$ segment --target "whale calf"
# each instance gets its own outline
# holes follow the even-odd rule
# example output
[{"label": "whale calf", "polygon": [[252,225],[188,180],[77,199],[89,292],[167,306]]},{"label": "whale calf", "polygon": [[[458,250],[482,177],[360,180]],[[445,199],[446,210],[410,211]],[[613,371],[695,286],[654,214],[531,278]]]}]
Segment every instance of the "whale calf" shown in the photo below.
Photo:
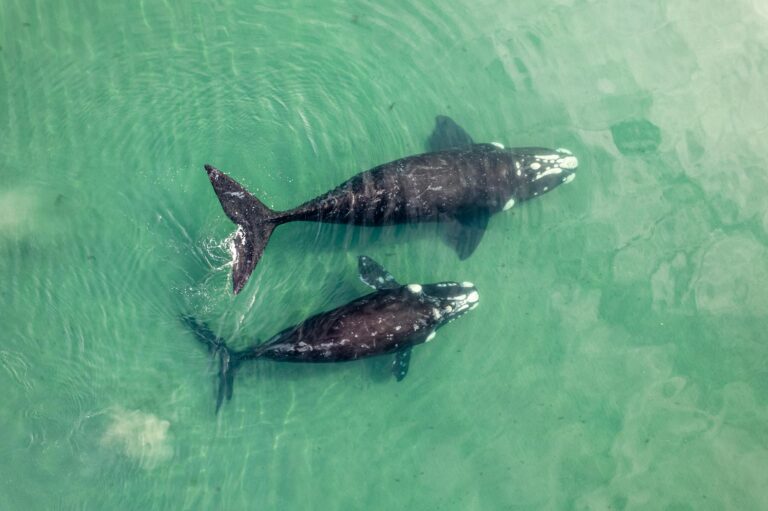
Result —
[{"label": "whale calf", "polygon": [[289,210],[273,211],[263,204],[235,180],[211,165],[205,164],[209,179],[225,213],[238,227],[233,240],[233,290],[237,295],[241,291],[259,260],[274,228],[281,224],[294,221],[307,221],[368,226],[379,226],[423,222],[441,222],[446,224],[445,237],[462,260],[468,258],[480,242],[491,215],[538,196],[574,178],[579,161],[569,150],[535,147],[505,148],[500,144],[474,143],[469,135],[447,116],[437,116],[435,131],[429,141],[431,152],[407,157],[383,164],[358,174],[328,192]]},{"label": "whale calf", "polygon": [[218,359],[219,367],[216,408],[217,412],[225,398],[231,400],[234,372],[243,361],[263,358],[286,362],[328,363],[350,361],[378,355],[394,354],[393,373],[399,382],[407,375],[412,346],[433,340],[437,329],[475,308],[479,302],[479,295],[475,286],[469,282],[444,282],[432,284],[399,284],[391,274],[369,257],[360,256],[358,262],[360,279],[375,291],[332,310],[317,314],[278,333],[264,343],[259,343],[240,351],[233,350],[205,324],[190,316],[182,316],[182,320]]}]

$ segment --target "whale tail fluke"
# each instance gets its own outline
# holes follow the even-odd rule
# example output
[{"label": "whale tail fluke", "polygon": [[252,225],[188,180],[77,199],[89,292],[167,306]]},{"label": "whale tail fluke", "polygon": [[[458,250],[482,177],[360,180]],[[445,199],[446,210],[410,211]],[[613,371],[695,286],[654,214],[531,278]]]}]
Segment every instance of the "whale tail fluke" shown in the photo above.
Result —
[{"label": "whale tail fluke", "polygon": [[214,362],[218,364],[216,400],[216,412],[217,414],[224,400],[231,400],[233,393],[234,374],[243,359],[241,353],[234,351],[228,348],[224,340],[212,332],[206,323],[198,321],[194,316],[182,315],[181,320],[195,335],[198,341],[204,344],[214,356]]},{"label": "whale tail fluke", "polygon": [[262,255],[265,248],[274,229],[279,223],[279,214],[266,206],[236,181],[211,165],[206,164],[205,168],[211,183],[225,213],[238,227],[233,242],[233,290],[236,295],[241,291]]}]

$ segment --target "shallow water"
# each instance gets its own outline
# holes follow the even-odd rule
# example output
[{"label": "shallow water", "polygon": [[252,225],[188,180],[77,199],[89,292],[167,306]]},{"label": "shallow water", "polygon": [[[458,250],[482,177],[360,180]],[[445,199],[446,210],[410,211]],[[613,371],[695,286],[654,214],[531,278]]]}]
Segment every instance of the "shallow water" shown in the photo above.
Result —
[{"label": "shallow water", "polygon": [[[400,2],[274,2],[269,6],[228,0],[200,5],[166,2],[0,2],[0,327],[0,387],[5,390],[0,416],[0,509],[601,509],[768,509],[768,417],[765,333],[768,326],[768,236],[765,78],[768,74],[768,11],[763,2],[468,1],[403,7]],[[227,239],[233,230],[212,193],[201,165],[210,162],[236,177],[273,208],[289,208],[374,165],[423,150],[437,113],[450,115],[479,141],[570,148],[581,161],[576,181],[494,218],[473,257],[460,263],[433,227],[377,230],[294,224],[279,227],[246,289],[236,298],[230,292]],[[440,331],[434,343],[415,348],[409,376],[399,384],[390,377],[388,358],[325,366],[254,363],[238,372],[233,400],[216,417],[209,356],[177,320],[180,313],[194,313],[239,347],[366,292],[356,275],[356,256],[372,255],[402,281],[472,280],[481,292],[481,307]]]}]

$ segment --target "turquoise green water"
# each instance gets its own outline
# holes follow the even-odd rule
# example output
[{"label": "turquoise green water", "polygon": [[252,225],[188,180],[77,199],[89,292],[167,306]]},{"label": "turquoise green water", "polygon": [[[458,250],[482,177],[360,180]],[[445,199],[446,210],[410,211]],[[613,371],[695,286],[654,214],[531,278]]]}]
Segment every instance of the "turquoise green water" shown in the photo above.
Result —
[{"label": "turquoise green water", "polygon": [[[274,2],[269,6],[230,0],[191,5],[180,2],[5,1],[0,2],[0,384],[0,509],[317,509],[755,510],[768,508],[768,348],[768,226],[765,142],[768,132],[765,79],[768,74],[768,9],[761,0],[726,2],[491,1],[429,2]],[[436,114],[450,114],[479,141],[571,148],[582,163],[576,181],[495,218],[472,258],[460,263],[433,227],[377,231],[292,223],[278,228],[250,283],[237,298],[230,293],[227,238],[232,232],[201,167],[209,162],[236,176],[273,208],[289,208],[374,165],[423,150]],[[238,372],[234,398],[216,417],[208,355],[176,319],[180,313],[194,313],[239,347],[365,292],[354,271],[360,252],[376,258],[402,281],[473,280],[481,293],[481,307],[440,331],[435,342],[415,349],[409,376],[400,384],[390,378],[387,358],[325,366],[254,363]]]}]

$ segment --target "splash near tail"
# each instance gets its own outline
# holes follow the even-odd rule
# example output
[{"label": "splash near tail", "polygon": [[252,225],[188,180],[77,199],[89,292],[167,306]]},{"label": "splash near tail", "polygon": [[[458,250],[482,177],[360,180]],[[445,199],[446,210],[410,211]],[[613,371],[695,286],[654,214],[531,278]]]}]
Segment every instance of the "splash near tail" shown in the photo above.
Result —
[{"label": "splash near tail", "polygon": [[274,229],[279,223],[277,213],[266,206],[236,181],[211,165],[206,164],[205,168],[211,183],[225,213],[239,227],[234,237],[233,284],[233,290],[236,295],[241,291],[262,255],[265,248]]},{"label": "splash near tail", "polygon": [[198,341],[204,344],[214,356],[214,361],[218,362],[219,368],[217,376],[218,382],[216,396],[216,412],[217,414],[224,400],[231,400],[233,393],[234,374],[243,359],[241,353],[230,350],[226,345],[223,339],[212,332],[206,323],[202,322],[191,316],[183,315],[180,320],[195,334]]}]

